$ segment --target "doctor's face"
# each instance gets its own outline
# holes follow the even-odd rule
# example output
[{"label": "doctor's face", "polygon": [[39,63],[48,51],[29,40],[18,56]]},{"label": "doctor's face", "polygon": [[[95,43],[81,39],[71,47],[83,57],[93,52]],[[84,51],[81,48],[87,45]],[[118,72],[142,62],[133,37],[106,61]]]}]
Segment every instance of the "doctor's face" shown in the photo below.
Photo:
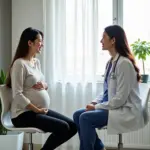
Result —
[{"label": "doctor's face", "polygon": [[100,42],[102,43],[102,49],[105,50],[109,50],[113,48],[114,46],[114,38],[111,39],[105,31],[102,36],[102,38]]}]

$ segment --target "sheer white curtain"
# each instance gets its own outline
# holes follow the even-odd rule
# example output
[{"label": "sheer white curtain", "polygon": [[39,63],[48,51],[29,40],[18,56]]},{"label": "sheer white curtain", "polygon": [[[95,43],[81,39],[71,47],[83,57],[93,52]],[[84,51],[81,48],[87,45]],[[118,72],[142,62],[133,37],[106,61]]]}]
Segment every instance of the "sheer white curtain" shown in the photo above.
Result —
[{"label": "sheer white curtain", "polygon": [[46,75],[49,82],[57,82],[59,81],[63,83],[69,82],[74,83],[80,82],[85,83],[90,81],[91,82],[99,80],[100,75],[102,75],[105,67],[106,62],[109,57],[107,53],[101,51],[101,46],[99,41],[100,41],[103,31],[104,27],[108,26],[108,25],[112,24],[112,0],[44,0],[44,11],[45,45],[45,49],[43,63],[44,71]]},{"label": "sheer white curtain", "polygon": [[[100,41],[105,27],[112,24],[112,0],[44,0],[44,39],[45,43],[44,45],[44,49],[41,60],[42,66],[43,71],[45,75],[50,88],[49,89],[50,94],[52,103],[51,104],[52,109],[67,115],[67,116],[72,117],[73,112],[78,108],[83,107],[95,97],[102,89],[101,83],[98,82],[102,79],[101,76],[104,72],[105,66],[109,58],[109,53],[101,51],[101,46]],[[68,142],[68,148],[64,148],[70,150],[77,149],[79,144],[73,137],[73,143]]]}]

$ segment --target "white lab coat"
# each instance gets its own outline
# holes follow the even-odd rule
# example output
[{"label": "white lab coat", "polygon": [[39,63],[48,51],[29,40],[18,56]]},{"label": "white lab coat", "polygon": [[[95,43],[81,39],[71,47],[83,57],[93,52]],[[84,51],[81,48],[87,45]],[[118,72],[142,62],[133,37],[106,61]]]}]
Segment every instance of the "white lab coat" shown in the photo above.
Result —
[{"label": "white lab coat", "polygon": [[[137,81],[137,74],[130,60],[124,57],[120,56],[116,65],[115,73],[116,77],[116,79],[112,79],[111,74],[112,73],[112,69],[110,71],[108,78],[108,102],[99,103],[95,105],[96,110],[97,109],[105,109],[109,110],[108,123],[107,128],[108,134],[113,134],[124,133],[136,130],[143,127],[144,125],[144,120],[142,112],[142,100],[140,99],[139,92],[139,84]],[[116,61],[119,55],[117,54],[112,63],[112,68]]]}]

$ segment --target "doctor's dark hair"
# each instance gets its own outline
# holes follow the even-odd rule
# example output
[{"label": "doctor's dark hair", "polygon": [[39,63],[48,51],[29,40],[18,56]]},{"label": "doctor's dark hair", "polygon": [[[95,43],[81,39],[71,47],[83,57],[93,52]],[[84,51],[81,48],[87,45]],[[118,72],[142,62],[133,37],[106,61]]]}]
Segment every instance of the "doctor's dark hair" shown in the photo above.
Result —
[{"label": "doctor's dark hair", "polygon": [[137,81],[140,81],[141,79],[140,73],[139,73],[140,71],[136,64],[135,59],[133,55],[130,50],[129,46],[125,32],[123,28],[117,25],[112,25],[107,27],[106,26],[105,31],[110,38],[110,39],[115,38],[115,46],[116,50],[120,55],[125,57],[129,59],[132,63],[134,67],[136,72],[137,72]]},{"label": "doctor's dark hair", "polygon": [[15,61],[16,60],[20,58],[22,58],[26,57],[29,53],[29,48],[28,41],[34,42],[36,40],[38,35],[40,34],[42,37],[42,39],[44,35],[43,34],[40,30],[35,29],[31,27],[28,28],[27,28],[22,32],[19,42],[18,47],[17,47],[15,55],[11,64],[10,67],[7,77],[6,81],[6,85],[10,88],[11,88],[11,77],[10,75],[11,69]]}]

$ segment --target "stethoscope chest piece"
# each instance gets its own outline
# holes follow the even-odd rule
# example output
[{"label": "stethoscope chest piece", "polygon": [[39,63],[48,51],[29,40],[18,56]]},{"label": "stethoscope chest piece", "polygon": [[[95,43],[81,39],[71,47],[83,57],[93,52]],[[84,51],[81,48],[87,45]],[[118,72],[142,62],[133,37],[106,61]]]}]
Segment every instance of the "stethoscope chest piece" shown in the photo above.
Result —
[{"label": "stethoscope chest piece", "polygon": [[116,80],[116,76],[114,72],[112,72],[110,76],[111,79]]}]

